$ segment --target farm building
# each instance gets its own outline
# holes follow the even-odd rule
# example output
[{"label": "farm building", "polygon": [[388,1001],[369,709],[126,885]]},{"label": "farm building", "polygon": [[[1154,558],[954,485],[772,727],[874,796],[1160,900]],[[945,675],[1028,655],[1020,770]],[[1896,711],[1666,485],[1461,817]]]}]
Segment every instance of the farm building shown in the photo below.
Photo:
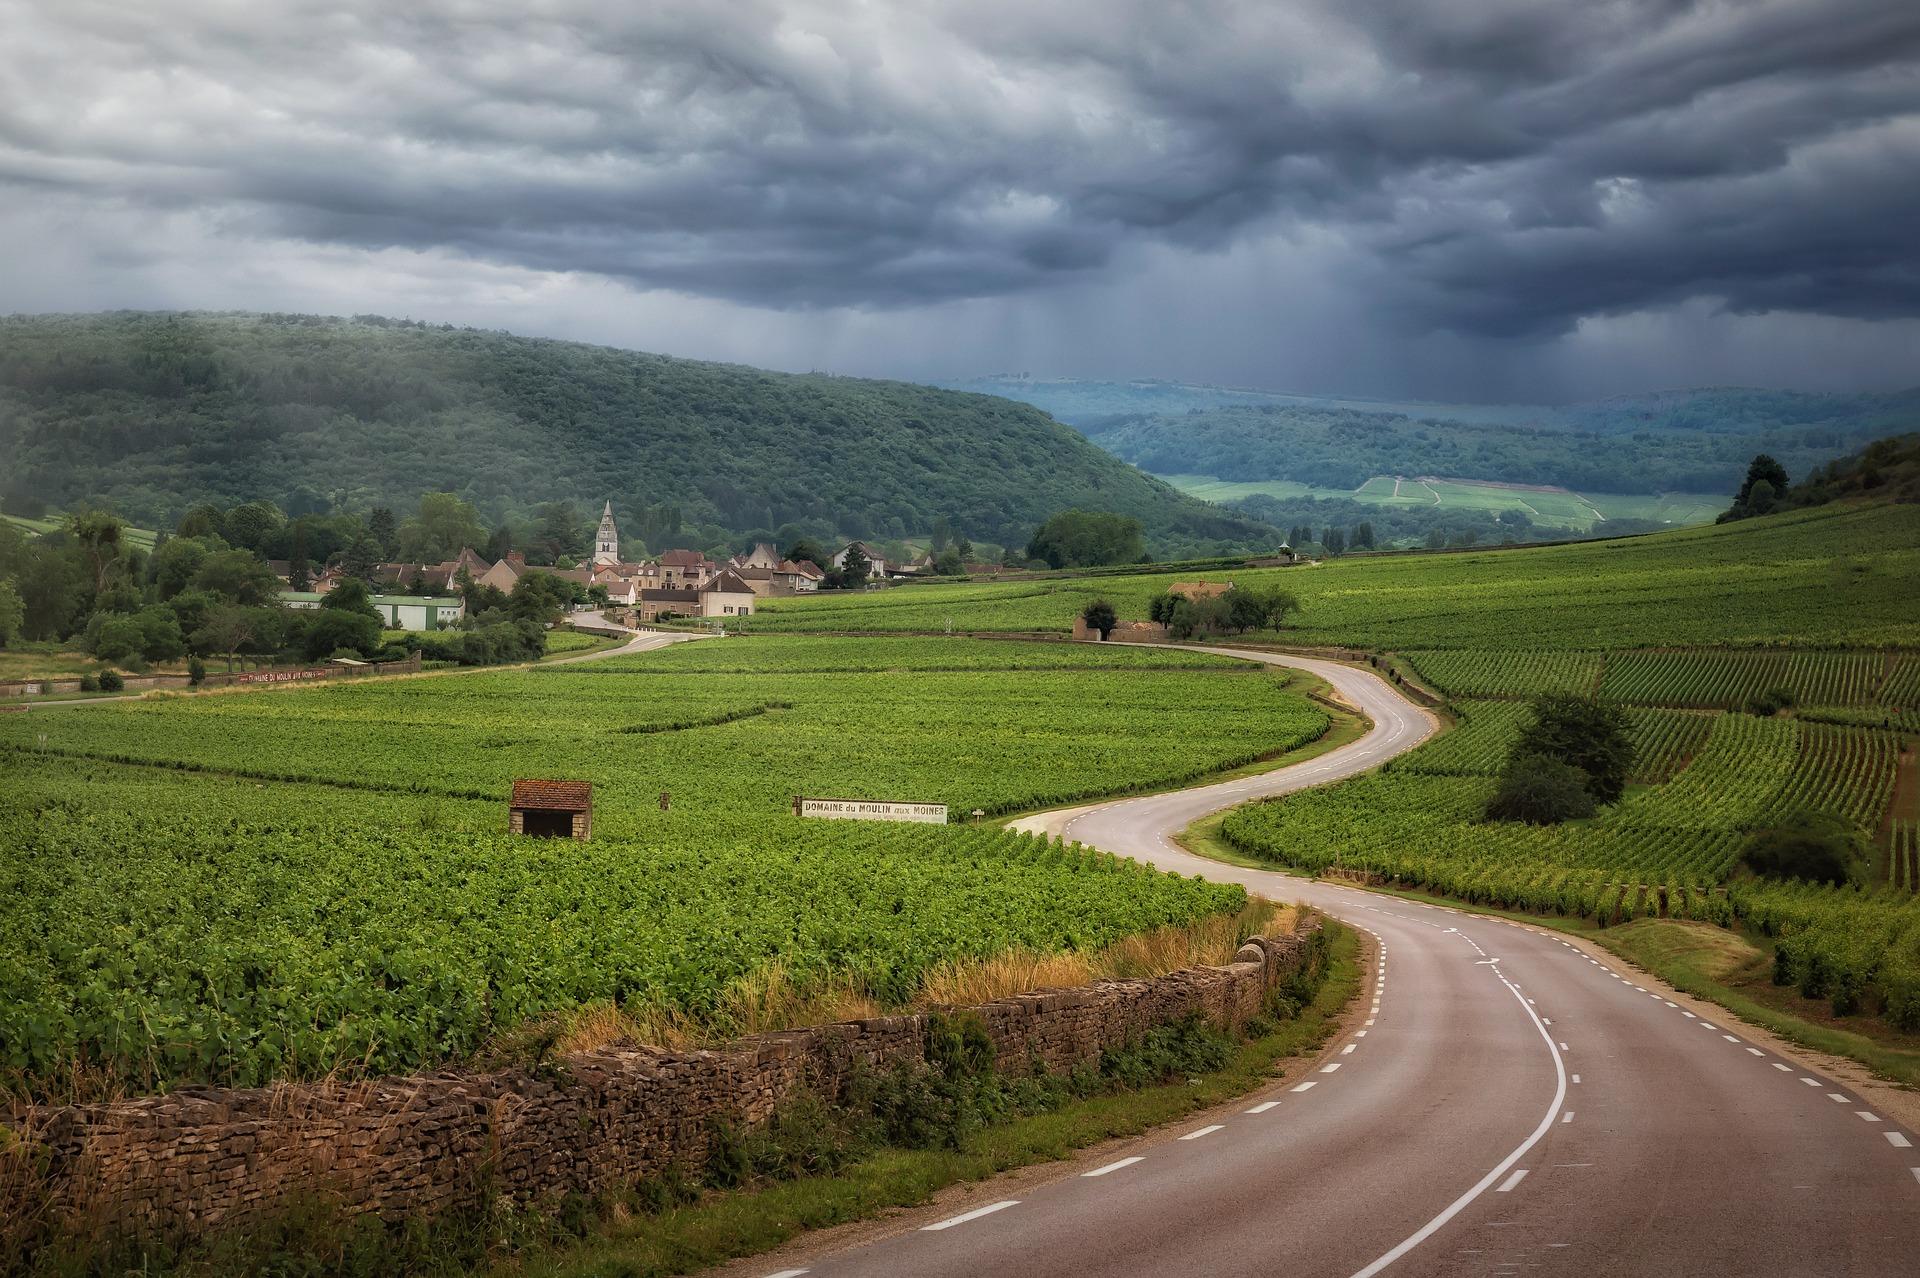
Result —
[{"label": "farm building", "polygon": [[512,785],[509,807],[510,832],[535,837],[570,837],[577,841],[588,841],[591,833],[592,799],[590,782],[535,779],[515,779]]}]

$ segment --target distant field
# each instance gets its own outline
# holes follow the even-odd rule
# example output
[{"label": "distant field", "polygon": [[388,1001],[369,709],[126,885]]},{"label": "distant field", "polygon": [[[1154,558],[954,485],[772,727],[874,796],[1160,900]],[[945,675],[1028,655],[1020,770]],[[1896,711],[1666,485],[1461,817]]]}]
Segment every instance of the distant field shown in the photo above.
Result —
[{"label": "distant field", "polygon": [[[25,517],[10,515],[0,515],[2,519],[36,535],[42,535],[58,530],[64,521],[60,518],[30,519]],[[124,529],[124,534],[130,544],[144,552],[151,552],[156,542],[156,533],[152,530],[129,527]]]},{"label": "distant field", "polygon": [[[1285,589],[1301,601],[1287,629],[1266,639],[1399,650],[1445,648],[1555,648],[1592,651],[1674,645],[1794,645],[1819,648],[1911,649],[1920,642],[1920,506],[1844,508],[1830,506],[1756,521],[1561,546],[1340,558],[1318,567],[1220,571],[1199,575]],[[1123,618],[1144,618],[1150,598],[1174,583],[1165,573],[1133,576],[898,587],[870,594],[765,600],[750,624],[760,631],[942,631],[949,619],[956,631],[1065,633],[1078,612],[1096,597],[1113,602]]]},{"label": "distant field", "polygon": [[1311,497],[1318,499],[1340,498],[1373,504],[1498,512],[1519,509],[1537,524],[1593,531],[1610,520],[1639,519],[1683,525],[1708,523],[1729,505],[1726,494],[1669,493],[1654,495],[1579,493],[1556,489],[1519,488],[1462,480],[1374,477],[1355,490],[1317,488],[1291,481],[1237,482],[1196,475],[1162,475],[1165,480],[1191,495],[1226,504],[1248,496],[1265,495],[1280,499]]}]

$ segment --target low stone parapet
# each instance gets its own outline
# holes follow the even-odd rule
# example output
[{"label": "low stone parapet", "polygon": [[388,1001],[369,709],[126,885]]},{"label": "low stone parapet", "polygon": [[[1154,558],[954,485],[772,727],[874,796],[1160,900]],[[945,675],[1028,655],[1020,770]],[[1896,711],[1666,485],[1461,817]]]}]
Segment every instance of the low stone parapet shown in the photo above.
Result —
[{"label": "low stone parapet", "polygon": [[[4,1219],[47,1218],[64,1229],[158,1232],[203,1229],[321,1198],[352,1214],[372,1212],[388,1218],[435,1213],[489,1195],[529,1201],[703,1165],[715,1120],[758,1123],[797,1088],[837,1097],[859,1071],[922,1056],[930,1015],[916,1012],[751,1036],[721,1050],[686,1051],[618,1044],[574,1055],[549,1068],[476,1074],[441,1073],[352,1083],[290,1083],[248,1090],[184,1087],[170,1094],[102,1104],[13,1109],[0,1118],[0,1207]],[[1308,934],[1250,941],[1228,966],[1192,968],[1151,979],[1099,981],[1070,989],[1037,990],[967,1008],[987,1030],[1004,1073],[1025,1074],[1036,1063],[1063,1072],[1194,1013],[1235,1028],[1259,1013],[1269,990],[1297,970],[1311,945]]]}]

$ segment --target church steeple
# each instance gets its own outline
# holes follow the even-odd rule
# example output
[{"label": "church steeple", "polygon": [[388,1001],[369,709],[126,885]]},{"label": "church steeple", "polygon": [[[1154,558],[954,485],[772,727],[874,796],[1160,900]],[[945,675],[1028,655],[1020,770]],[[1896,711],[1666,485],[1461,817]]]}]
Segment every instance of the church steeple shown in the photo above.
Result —
[{"label": "church steeple", "polygon": [[618,547],[618,536],[610,501],[607,501],[596,537],[596,548],[591,561],[596,564],[614,564],[620,562]]}]

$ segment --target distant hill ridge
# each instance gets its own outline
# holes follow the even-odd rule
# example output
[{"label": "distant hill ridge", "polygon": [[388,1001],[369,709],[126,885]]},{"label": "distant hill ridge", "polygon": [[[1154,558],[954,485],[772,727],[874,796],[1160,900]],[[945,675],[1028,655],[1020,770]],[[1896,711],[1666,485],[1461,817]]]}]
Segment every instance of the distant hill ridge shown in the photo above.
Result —
[{"label": "distant hill ridge", "polygon": [[737,532],[792,523],[829,524],[849,536],[911,536],[945,517],[957,534],[995,543],[1020,543],[1049,515],[1074,506],[1139,517],[1156,555],[1223,553],[1270,546],[1276,534],[1258,521],[1199,501],[1119,461],[1033,407],[1004,399],[881,380],[789,374],[574,343],[372,317],[118,312],[0,318],[0,498],[103,502],[141,525],[170,526],[190,503],[267,499],[297,505],[409,508],[423,490],[459,491],[491,514],[564,498],[595,507],[609,497],[623,518],[642,505],[677,504],[687,525],[709,524]]},{"label": "distant hill ridge", "polygon": [[1518,405],[1447,405],[1340,399],[1171,383],[1109,383],[985,378],[942,384],[1023,399],[1078,427],[1103,448],[1158,475],[1204,475],[1241,482],[1287,480],[1330,488],[1354,488],[1377,475],[1439,475],[1511,483],[1544,484],[1601,493],[1733,492],[1755,452],[1779,458],[1796,478],[1833,457],[1879,438],[1920,429],[1920,389],[1878,394],[1833,394],[1732,387],[1650,392],[1561,407]]}]

